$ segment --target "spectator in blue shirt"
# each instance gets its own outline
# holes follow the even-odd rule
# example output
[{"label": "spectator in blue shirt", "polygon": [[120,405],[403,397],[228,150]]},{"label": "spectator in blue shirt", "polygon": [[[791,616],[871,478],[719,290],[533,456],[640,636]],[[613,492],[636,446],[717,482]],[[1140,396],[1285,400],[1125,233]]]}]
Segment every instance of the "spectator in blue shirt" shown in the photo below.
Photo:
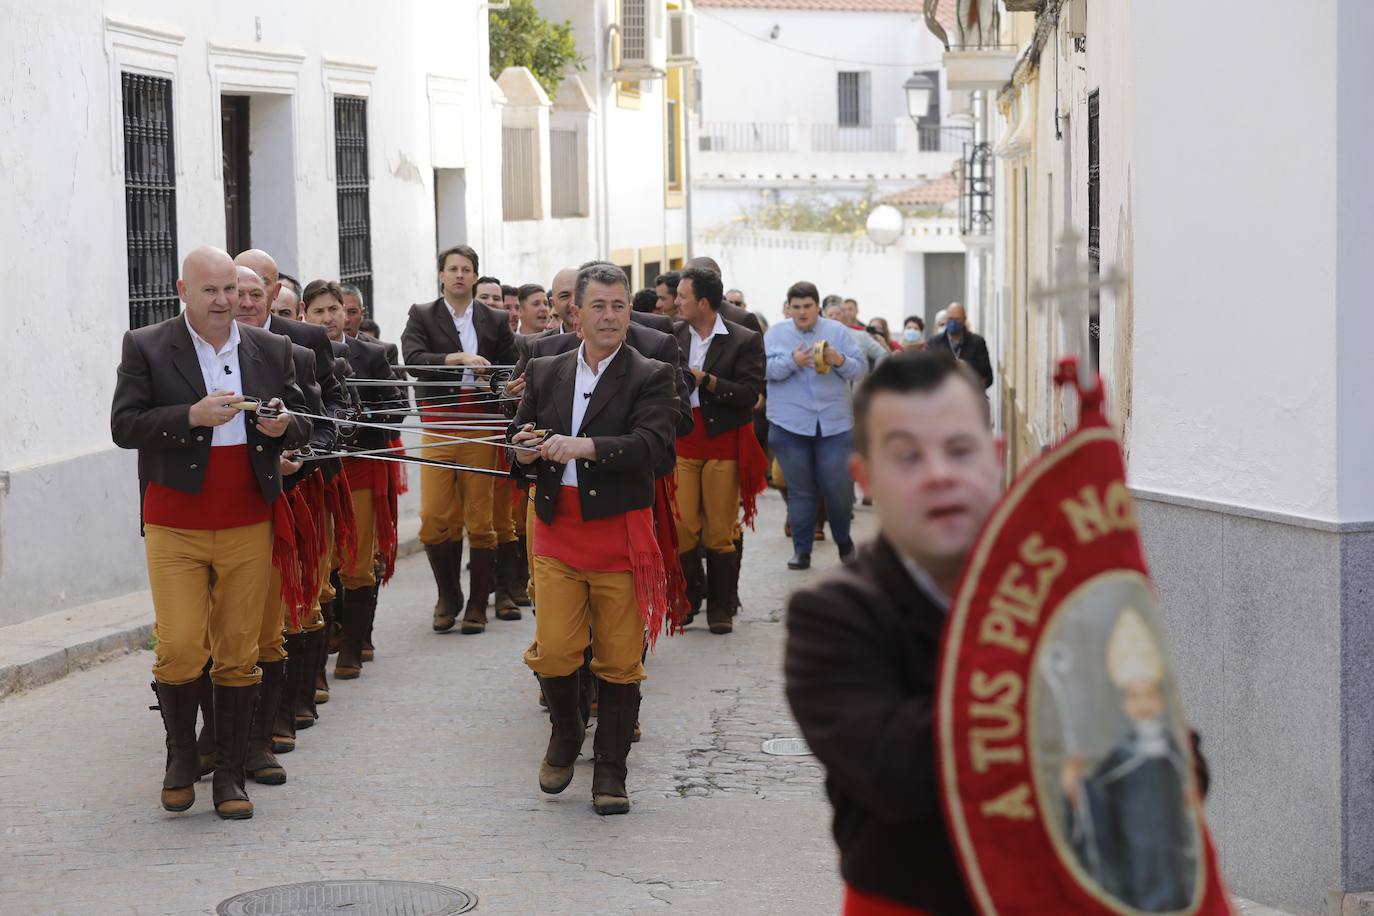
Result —
[{"label": "spectator in blue shirt", "polygon": [[[795,552],[788,564],[789,569],[807,569],[810,565],[818,498],[823,500],[841,559],[848,559],[855,550],[849,532],[855,492],[847,465],[852,449],[853,419],[849,383],[866,373],[866,360],[849,329],[841,322],[820,317],[820,298],[816,285],[804,281],[793,284],[787,294],[786,320],[772,325],[765,336],[767,364],[769,441],[788,484],[788,516]],[[819,357],[822,371],[817,371],[818,344],[826,343]]]}]

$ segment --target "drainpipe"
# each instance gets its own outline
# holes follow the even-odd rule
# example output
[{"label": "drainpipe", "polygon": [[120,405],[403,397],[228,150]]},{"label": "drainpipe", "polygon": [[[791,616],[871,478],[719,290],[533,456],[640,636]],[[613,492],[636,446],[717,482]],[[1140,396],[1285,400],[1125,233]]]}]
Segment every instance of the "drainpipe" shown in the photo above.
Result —
[{"label": "drainpipe", "polygon": [[683,177],[684,197],[685,261],[694,257],[692,207],[692,174],[691,170],[692,136],[691,130],[693,106],[693,68],[685,66],[682,70],[683,87],[683,109],[684,172]]}]

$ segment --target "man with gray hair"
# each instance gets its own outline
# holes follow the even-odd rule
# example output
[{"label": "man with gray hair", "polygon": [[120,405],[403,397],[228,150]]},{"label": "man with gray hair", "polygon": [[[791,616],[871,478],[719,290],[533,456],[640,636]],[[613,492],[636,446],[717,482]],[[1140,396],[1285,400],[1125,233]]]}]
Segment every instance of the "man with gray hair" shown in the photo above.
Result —
[{"label": "man with gray hair", "polygon": [[601,815],[629,812],[626,762],[639,712],[644,647],[659,635],[668,613],[666,563],[655,536],[656,469],[670,453],[679,406],[672,367],[625,345],[631,313],[629,284],[622,270],[611,264],[593,263],[578,271],[573,298],[580,316],[582,343],[559,355],[533,358],[526,364],[524,394],[509,433],[511,444],[523,447],[514,454],[511,473],[537,481],[535,533],[531,558],[538,605],[535,639],[523,658],[540,679],[553,730],[539,772],[540,790],[554,795],[569,786],[586,731],[579,672],[589,643],[594,648],[589,672],[597,681],[599,711],[594,743],[593,807]]}]

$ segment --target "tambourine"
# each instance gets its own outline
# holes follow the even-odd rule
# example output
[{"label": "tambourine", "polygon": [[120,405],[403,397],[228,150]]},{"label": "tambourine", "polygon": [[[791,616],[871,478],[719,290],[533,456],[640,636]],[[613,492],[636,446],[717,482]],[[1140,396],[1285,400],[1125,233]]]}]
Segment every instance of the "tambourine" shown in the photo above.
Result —
[{"label": "tambourine", "polygon": [[814,365],[815,371],[819,374],[827,374],[832,367],[826,359],[826,352],[828,345],[828,341],[822,340],[815,344],[813,353]]}]

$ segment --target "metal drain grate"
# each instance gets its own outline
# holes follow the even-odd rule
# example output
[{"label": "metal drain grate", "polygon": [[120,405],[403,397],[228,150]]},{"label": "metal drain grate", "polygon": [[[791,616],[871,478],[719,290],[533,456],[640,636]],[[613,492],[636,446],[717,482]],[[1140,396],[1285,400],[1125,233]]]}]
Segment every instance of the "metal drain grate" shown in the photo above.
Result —
[{"label": "metal drain grate", "polygon": [[777,738],[765,740],[762,745],[763,753],[779,756],[811,756],[811,751],[804,739],[797,737],[788,737],[786,738]]},{"label": "metal drain grate", "polygon": [[458,888],[419,882],[372,880],[337,880],[284,885],[255,890],[237,895],[219,904],[215,912],[221,916],[350,916],[454,916],[471,911],[477,904],[476,895]]}]

